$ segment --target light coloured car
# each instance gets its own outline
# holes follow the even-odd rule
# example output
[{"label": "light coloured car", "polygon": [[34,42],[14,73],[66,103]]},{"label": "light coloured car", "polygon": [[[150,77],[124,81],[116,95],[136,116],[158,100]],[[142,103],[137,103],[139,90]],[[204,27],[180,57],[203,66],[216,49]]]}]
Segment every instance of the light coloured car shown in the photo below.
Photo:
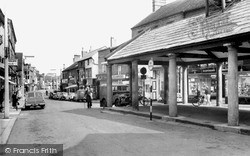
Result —
[{"label": "light coloured car", "polygon": [[43,94],[41,91],[31,91],[26,94],[25,105],[24,104],[25,108],[26,109],[27,109],[31,107],[36,107],[38,106],[42,108],[43,110],[45,107],[45,102]]},{"label": "light coloured car", "polygon": [[66,96],[66,100],[73,101],[76,97],[76,93],[72,92],[69,92],[67,98]]}]

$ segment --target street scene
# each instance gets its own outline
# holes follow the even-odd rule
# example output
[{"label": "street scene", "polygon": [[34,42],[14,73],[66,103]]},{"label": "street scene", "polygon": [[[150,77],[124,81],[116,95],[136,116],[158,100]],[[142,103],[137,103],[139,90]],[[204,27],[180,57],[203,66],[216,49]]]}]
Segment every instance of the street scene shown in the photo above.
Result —
[{"label": "street scene", "polygon": [[76,156],[95,155],[105,156],[116,155],[133,155],[137,156],[148,155],[153,155],[162,156],[167,154],[172,155],[248,155],[250,151],[250,140],[248,136],[240,135],[232,133],[219,132],[207,128],[171,122],[164,122],[155,120],[151,121],[147,118],[138,117],[133,115],[127,115],[116,113],[103,113],[102,108],[98,108],[98,103],[94,102],[93,105],[94,108],[88,109],[86,103],[78,102],[80,103],[72,102],[50,100],[46,99],[46,109],[34,109],[22,111],[16,122],[9,139],[8,144],[27,144],[31,143],[38,144],[63,144],[64,151],[63,155],[72,155]]},{"label": "street scene", "polygon": [[22,2],[17,0],[1,1],[0,8],[0,130],[0,155],[19,155],[92,156],[119,155],[123,156],[198,155],[249,155],[250,136],[250,0],[118,0],[96,1],[79,0],[71,1],[50,0],[36,1],[29,0]]}]

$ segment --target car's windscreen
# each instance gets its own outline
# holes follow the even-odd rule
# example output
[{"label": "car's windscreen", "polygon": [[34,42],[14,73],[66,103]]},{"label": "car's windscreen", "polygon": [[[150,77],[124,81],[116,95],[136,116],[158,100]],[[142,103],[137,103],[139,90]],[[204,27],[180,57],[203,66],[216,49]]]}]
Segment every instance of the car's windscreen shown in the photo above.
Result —
[{"label": "car's windscreen", "polygon": [[34,97],[34,92],[30,93],[28,93],[28,97],[30,98]]},{"label": "car's windscreen", "polygon": [[36,97],[42,98],[42,93],[40,92],[36,92]]}]

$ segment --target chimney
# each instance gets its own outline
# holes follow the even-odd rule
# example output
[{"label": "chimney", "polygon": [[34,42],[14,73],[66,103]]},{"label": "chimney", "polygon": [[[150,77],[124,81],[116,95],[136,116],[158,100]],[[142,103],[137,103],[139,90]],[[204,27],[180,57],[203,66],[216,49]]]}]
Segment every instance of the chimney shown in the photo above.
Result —
[{"label": "chimney", "polygon": [[80,61],[80,55],[74,55],[73,62],[74,63],[78,61],[79,59]]},{"label": "chimney", "polygon": [[162,6],[166,5],[166,0],[153,0],[153,12],[154,12],[160,8]]},{"label": "chimney", "polygon": [[84,55],[85,53],[86,55],[87,51],[84,51],[82,47],[81,56],[83,59]]},{"label": "chimney", "polygon": [[110,40],[110,48],[117,46],[116,45],[116,41],[114,37],[111,37]]}]

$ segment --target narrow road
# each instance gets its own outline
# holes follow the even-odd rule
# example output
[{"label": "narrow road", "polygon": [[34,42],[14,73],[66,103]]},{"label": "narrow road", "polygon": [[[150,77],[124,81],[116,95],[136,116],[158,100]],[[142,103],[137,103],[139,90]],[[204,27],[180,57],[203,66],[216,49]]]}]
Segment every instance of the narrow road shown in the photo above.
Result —
[{"label": "narrow road", "polygon": [[250,136],[246,136],[237,134],[221,132],[201,127],[169,122],[157,121],[150,121],[148,119],[131,115],[124,115],[116,113],[102,113],[100,108],[98,108],[99,104],[92,104],[95,108],[87,109],[83,103],[72,102],[51,100],[46,100],[47,104],[46,109],[34,109],[22,111],[12,131],[8,144],[63,144],[64,152],[64,156],[149,156],[186,155],[191,156],[222,155],[249,155],[250,151]]}]

